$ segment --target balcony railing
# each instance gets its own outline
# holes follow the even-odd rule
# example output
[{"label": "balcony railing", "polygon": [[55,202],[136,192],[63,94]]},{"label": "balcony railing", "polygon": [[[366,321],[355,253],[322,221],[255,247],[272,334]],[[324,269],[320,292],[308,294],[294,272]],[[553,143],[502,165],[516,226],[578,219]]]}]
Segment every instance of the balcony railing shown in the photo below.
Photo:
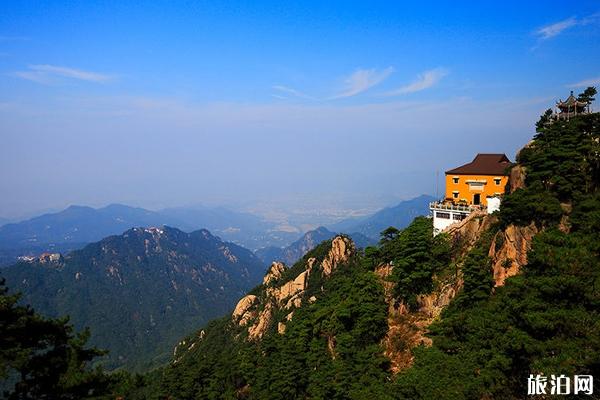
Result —
[{"label": "balcony railing", "polygon": [[439,201],[435,202],[431,202],[429,205],[430,209],[440,210],[444,210],[462,212],[470,213],[471,212],[482,210],[484,208],[480,205],[467,205],[455,204],[451,202],[444,202]]}]

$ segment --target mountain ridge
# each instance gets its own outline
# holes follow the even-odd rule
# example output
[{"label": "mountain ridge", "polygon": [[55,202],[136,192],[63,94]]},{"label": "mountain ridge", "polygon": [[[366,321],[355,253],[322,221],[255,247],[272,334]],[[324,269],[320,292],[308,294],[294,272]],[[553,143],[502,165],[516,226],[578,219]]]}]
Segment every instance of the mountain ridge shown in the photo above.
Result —
[{"label": "mountain ridge", "polygon": [[23,221],[0,226],[0,265],[8,265],[20,255],[33,255],[48,251],[66,251],[81,248],[84,244],[94,242],[111,235],[119,234],[127,229],[138,226],[155,226],[170,225],[189,232],[199,229],[208,229],[229,241],[234,241],[240,244],[261,241],[268,243],[287,243],[291,239],[291,235],[280,234],[278,239],[265,233],[271,225],[253,215],[232,211],[222,207],[216,208],[177,208],[153,211],[121,204],[111,204],[101,208],[93,208],[88,206],[72,205],[59,212],[45,214]]},{"label": "mountain ridge", "polygon": [[104,363],[110,368],[126,366],[131,369],[144,369],[166,357],[173,343],[185,333],[230,310],[239,296],[259,282],[264,270],[262,263],[250,251],[232,243],[224,242],[205,229],[188,233],[167,226],[148,228],[132,228],[119,235],[113,235],[63,256],[53,255],[21,262],[0,271],[13,291],[22,291],[22,301],[33,306],[38,312],[51,317],[69,314],[76,328],[92,327],[91,343],[111,351]]},{"label": "mountain ridge", "polygon": [[411,199],[402,201],[394,206],[386,207],[369,216],[357,219],[352,218],[344,220],[327,227],[336,232],[357,232],[371,238],[378,238],[382,231],[391,226],[398,228],[403,228],[409,224],[417,216],[429,214],[429,203],[438,199],[428,195],[424,194]]}]

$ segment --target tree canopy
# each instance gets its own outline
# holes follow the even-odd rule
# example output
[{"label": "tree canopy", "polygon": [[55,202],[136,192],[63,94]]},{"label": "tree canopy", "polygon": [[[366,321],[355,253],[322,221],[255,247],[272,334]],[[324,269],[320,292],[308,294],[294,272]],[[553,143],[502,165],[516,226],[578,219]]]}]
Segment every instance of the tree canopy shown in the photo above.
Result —
[{"label": "tree canopy", "polygon": [[4,379],[4,394],[7,399],[79,399],[99,396],[108,391],[110,380],[99,368],[91,368],[90,363],[97,357],[105,353],[97,349],[86,347],[89,332],[74,333],[66,318],[58,319],[48,319],[36,314],[32,308],[18,304],[19,294],[9,294],[3,280],[0,280],[0,378]]}]

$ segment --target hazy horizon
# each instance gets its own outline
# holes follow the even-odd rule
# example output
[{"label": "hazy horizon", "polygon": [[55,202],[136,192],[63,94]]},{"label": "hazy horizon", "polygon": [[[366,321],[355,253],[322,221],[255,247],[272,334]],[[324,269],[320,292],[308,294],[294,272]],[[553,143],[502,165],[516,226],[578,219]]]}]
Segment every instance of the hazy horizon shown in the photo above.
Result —
[{"label": "hazy horizon", "polygon": [[153,209],[199,204],[220,205],[242,210],[271,207],[275,210],[318,207],[346,210],[376,209],[423,194],[436,194],[435,174],[471,161],[477,152],[507,153],[510,159],[532,137],[538,116],[560,98],[599,83],[600,5],[585,0],[565,7],[561,1],[544,5],[522,3],[423,6],[389,3],[363,4],[336,2],[311,6],[273,2],[232,5],[182,2],[140,7],[119,2],[72,4],[46,2],[6,4],[0,19],[0,188],[0,217],[17,218],[74,204],[99,207],[113,202]]}]

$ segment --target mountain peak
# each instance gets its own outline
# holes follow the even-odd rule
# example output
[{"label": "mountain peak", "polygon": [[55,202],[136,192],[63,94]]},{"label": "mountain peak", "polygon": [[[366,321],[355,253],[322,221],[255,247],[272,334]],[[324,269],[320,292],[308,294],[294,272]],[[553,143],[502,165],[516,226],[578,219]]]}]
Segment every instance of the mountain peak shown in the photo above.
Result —
[{"label": "mountain peak", "polygon": [[[39,257],[24,257],[20,263],[3,269],[3,275],[15,290],[23,292],[25,301],[45,313],[57,313],[70,316],[77,329],[92,325],[92,344],[109,349],[108,364],[110,368],[125,366],[137,369],[153,359],[166,355],[172,343],[184,334],[209,320],[226,314],[235,305],[235,301],[249,289],[261,281],[263,269],[259,260],[247,249],[222,241],[205,229],[190,233],[166,226],[133,227],[119,235],[110,236],[72,252],[63,258],[59,253],[46,253]],[[85,299],[85,309],[74,299]]]},{"label": "mountain peak", "polygon": [[[244,332],[244,336],[250,341],[256,341],[261,339],[270,332],[271,328],[276,326],[278,334],[285,334],[286,324],[293,319],[295,311],[305,304],[311,304],[317,301],[323,290],[323,279],[329,279],[337,269],[346,264],[355,253],[355,246],[351,239],[342,235],[337,235],[333,239],[324,241],[291,268],[287,268],[282,262],[273,262],[263,278],[263,284],[239,300],[232,314],[230,320],[233,325]],[[181,349],[176,348],[175,353],[179,355]],[[184,352],[181,357],[185,356]]]}]

